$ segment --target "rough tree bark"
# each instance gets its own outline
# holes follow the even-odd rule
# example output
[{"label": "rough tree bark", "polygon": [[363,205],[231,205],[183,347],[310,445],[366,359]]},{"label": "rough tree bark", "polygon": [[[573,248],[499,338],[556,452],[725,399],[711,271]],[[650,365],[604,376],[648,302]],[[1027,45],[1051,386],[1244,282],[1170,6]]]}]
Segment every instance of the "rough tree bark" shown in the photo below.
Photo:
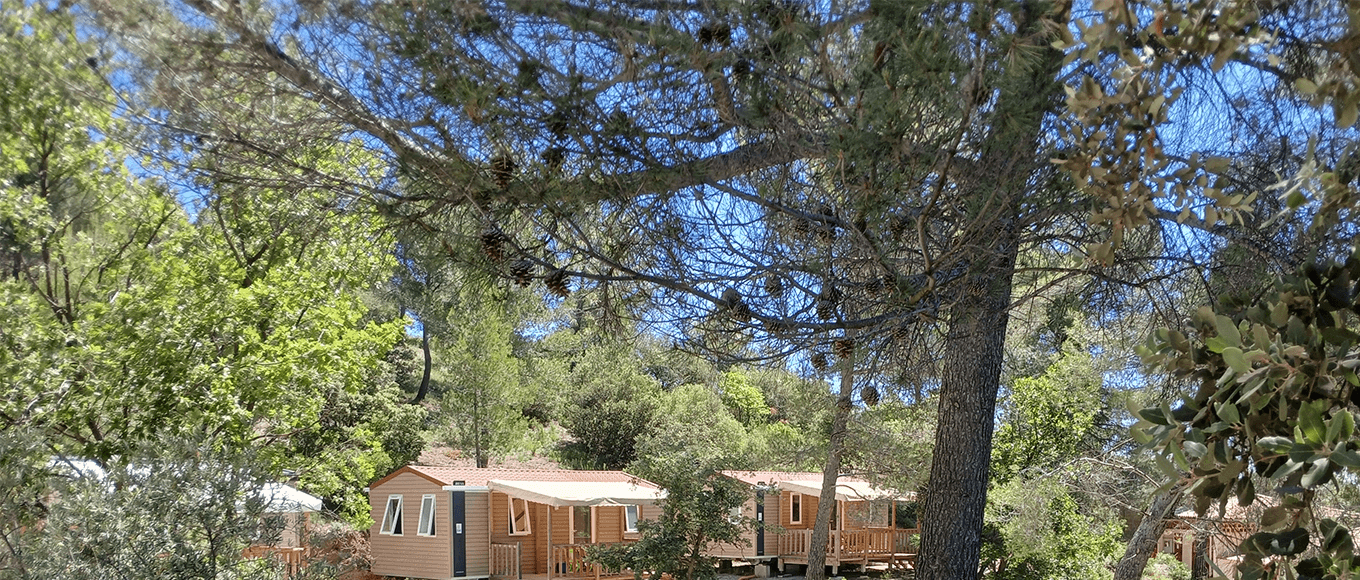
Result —
[{"label": "rough tree bark", "polygon": [[[844,451],[844,444],[850,412],[853,407],[852,399],[854,380],[854,356],[843,358],[840,379],[839,392],[828,442],[828,456],[823,472],[823,479],[814,526],[809,545],[807,580],[822,580],[826,578],[825,562],[831,521],[836,501],[835,491]],[[853,339],[854,331],[847,331],[847,338]]]},{"label": "rough tree bark", "polygon": [[420,404],[427,395],[429,390],[432,368],[432,356],[430,347],[428,327],[422,323],[422,341],[423,367],[422,378],[417,392],[410,403],[413,404]]},{"label": "rough tree bark", "polygon": [[952,310],[940,392],[938,420],[931,469],[922,504],[920,562],[919,578],[923,580],[962,580],[977,577],[990,461],[995,409],[1002,363],[1016,247],[1013,232],[1002,236],[1003,254],[996,256],[992,269],[997,274],[990,280],[977,280]]},{"label": "rough tree bark", "polygon": [[1152,502],[1130,540],[1123,556],[1115,567],[1114,580],[1137,580],[1141,578],[1147,562],[1155,548],[1158,540],[1165,529],[1167,518],[1179,503],[1188,484],[1182,480],[1170,489],[1154,497]]}]

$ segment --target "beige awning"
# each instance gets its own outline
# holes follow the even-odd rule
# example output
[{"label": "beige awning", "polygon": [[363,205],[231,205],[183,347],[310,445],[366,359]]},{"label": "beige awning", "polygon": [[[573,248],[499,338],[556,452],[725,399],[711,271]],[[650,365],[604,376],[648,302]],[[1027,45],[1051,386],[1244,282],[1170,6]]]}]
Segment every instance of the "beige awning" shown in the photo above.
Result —
[{"label": "beige awning", "polygon": [[609,506],[651,504],[665,497],[665,490],[629,482],[587,482],[490,480],[488,484],[491,490],[501,492],[513,497],[557,507],[564,506]]},{"label": "beige awning", "polygon": [[[859,481],[839,481],[836,486],[836,499],[842,501],[859,501],[885,499],[911,499],[910,495],[899,494],[886,489],[876,487],[867,482]],[[776,485],[780,488],[800,493],[806,495],[819,496],[821,492],[821,481],[779,481]]]}]

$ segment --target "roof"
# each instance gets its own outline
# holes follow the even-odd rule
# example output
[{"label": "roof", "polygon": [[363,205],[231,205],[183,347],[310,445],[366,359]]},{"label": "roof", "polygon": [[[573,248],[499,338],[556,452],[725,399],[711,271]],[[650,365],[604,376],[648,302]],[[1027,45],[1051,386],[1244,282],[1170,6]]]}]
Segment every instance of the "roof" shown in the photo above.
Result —
[{"label": "roof", "polygon": [[270,513],[292,513],[321,511],[323,507],[322,500],[316,497],[284,484],[271,482],[265,484],[257,490],[257,495],[268,501],[266,511]]},{"label": "roof", "polygon": [[492,490],[501,492],[513,497],[557,507],[562,506],[608,506],[650,504],[665,497],[666,493],[654,484],[643,480],[635,480],[631,482],[609,481],[546,481],[524,480],[491,480],[488,485]]},{"label": "roof", "polygon": [[[266,482],[251,494],[267,502],[265,512],[270,513],[292,513],[322,511],[323,503],[321,499],[285,484],[274,482]],[[74,475],[80,477],[89,477],[102,480],[108,476],[106,472],[95,460],[60,458],[51,460],[48,464],[57,470],[72,470]],[[146,474],[145,468],[136,468]]]},{"label": "roof", "polygon": [[487,486],[491,480],[512,481],[563,482],[615,482],[626,483],[641,482],[659,489],[655,484],[621,471],[596,471],[553,469],[511,469],[452,466],[408,465],[372,483],[369,487],[376,487],[402,473],[413,473],[441,486],[454,485],[460,481],[462,485],[475,486]]},{"label": "roof", "polygon": [[620,471],[591,471],[583,470],[482,468],[454,466],[407,465],[369,485],[374,488],[403,473],[410,473],[441,486],[461,485],[485,487],[522,499],[554,506],[599,506],[649,504],[665,497],[665,492],[656,484]]},{"label": "roof", "polygon": [[[770,485],[807,495],[820,495],[824,475],[819,472],[740,471],[723,471],[724,475],[751,485]],[[912,499],[916,495],[909,493],[900,493],[884,488],[880,488],[861,478],[849,476],[838,476],[836,487],[836,499],[843,501],[859,501],[889,498],[902,499]]]}]

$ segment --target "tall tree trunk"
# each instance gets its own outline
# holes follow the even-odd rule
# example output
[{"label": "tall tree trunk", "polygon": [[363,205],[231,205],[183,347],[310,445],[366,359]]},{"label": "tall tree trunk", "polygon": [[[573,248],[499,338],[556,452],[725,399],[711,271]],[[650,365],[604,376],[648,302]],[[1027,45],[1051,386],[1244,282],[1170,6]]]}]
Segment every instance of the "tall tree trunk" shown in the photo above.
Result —
[{"label": "tall tree trunk", "polygon": [[967,201],[972,224],[958,238],[968,245],[968,271],[950,308],[938,404],[938,420],[929,478],[922,497],[918,580],[970,580],[978,578],[997,395],[999,391],[1014,272],[1021,232],[1026,227],[1025,204],[1033,204],[1034,179],[1050,168],[1040,144],[1045,131],[1045,118],[1058,108],[1063,89],[1056,79],[1064,54],[1049,47],[1044,21],[1066,27],[1071,3],[1061,0],[1055,4],[1025,3],[1009,16],[1016,21],[1017,37],[1029,40],[1040,59],[1030,66],[1015,64],[996,83],[996,104],[991,113],[993,131],[984,138],[976,172],[952,177],[972,192]]},{"label": "tall tree trunk", "polygon": [[966,580],[978,577],[983,519],[988,481],[997,392],[999,388],[1016,250],[1015,232],[1002,232],[1001,251],[990,266],[991,277],[977,274],[951,311],[938,408],[938,420],[930,474],[922,502],[920,560],[920,580]]},{"label": "tall tree trunk", "polygon": [[[853,407],[852,399],[854,379],[854,355],[842,359],[839,392],[828,442],[828,455],[823,471],[823,478],[814,525],[807,554],[808,568],[806,574],[807,580],[822,580],[826,579],[825,562],[831,521],[836,501],[835,490],[844,452],[844,442],[850,413]],[[854,331],[847,331],[847,338],[853,340]]]},{"label": "tall tree trunk", "polygon": [[1115,567],[1114,580],[1139,580],[1142,576],[1145,566],[1166,526],[1166,521],[1179,503],[1187,484],[1183,480],[1170,489],[1154,497],[1152,502],[1130,540],[1123,556]]},{"label": "tall tree trunk", "polygon": [[410,404],[417,404],[421,403],[428,393],[430,383],[432,367],[432,357],[430,347],[428,326],[422,321],[422,336],[423,370],[422,379],[416,394]]}]

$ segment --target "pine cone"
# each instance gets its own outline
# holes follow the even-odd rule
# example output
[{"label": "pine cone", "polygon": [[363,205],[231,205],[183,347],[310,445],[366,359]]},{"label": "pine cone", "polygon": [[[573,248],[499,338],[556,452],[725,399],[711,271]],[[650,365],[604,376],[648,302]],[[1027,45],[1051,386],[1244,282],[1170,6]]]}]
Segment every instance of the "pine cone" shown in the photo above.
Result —
[{"label": "pine cone", "polygon": [[553,147],[544,151],[542,158],[545,165],[551,172],[555,173],[560,171],[565,159],[565,149],[558,147]]},{"label": "pine cone", "polygon": [[714,29],[708,26],[703,26],[698,30],[697,37],[698,41],[703,44],[706,45],[713,43],[715,39],[715,33]]},{"label": "pine cone", "polygon": [[731,307],[731,313],[734,319],[741,322],[747,322],[752,318],[753,314],[748,305],[743,301],[738,301]]},{"label": "pine cone", "polygon": [[783,294],[783,282],[781,277],[771,275],[765,279],[764,286],[767,293],[770,297],[777,298]]},{"label": "pine cone", "polygon": [[850,339],[839,339],[833,342],[833,351],[837,357],[844,359],[853,355],[854,347],[854,341]]},{"label": "pine cone", "polygon": [[873,385],[866,385],[860,389],[861,400],[868,406],[876,406],[880,401],[880,396],[878,391]]},{"label": "pine cone", "polygon": [[491,163],[492,175],[497,185],[502,189],[507,188],[512,178],[514,173],[517,169],[517,165],[513,159],[506,155],[501,155],[493,159]]},{"label": "pine cone", "polygon": [[781,320],[770,320],[765,323],[765,327],[768,332],[777,336],[786,334],[792,331],[793,325],[789,319],[785,319]]},{"label": "pine cone", "polygon": [[813,367],[818,371],[825,371],[829,366],[826,354],[820,352],[813,355],[810,361]]},{"label": "pine cone", "polygon": [[871,295],[877,295],[883,292],[885,288],[882,279],[876,277],[865,283],[864,287],[866,292]]},{"label": "pine cone", "polygon": [[829,243],[834,242],[837,236],[836,226],[830,221],[836,219],[834,209],[828,204],[822,204],[817,211],[820,216],[824,216],[824,219],[818,220],[815,226],[815,231],[819,241],[823,243]]},{"label": "pine cone", "polygon": [[835,318],[836,309],[839,304],[841,297],[841,292],[831,285],[826,285],[823,288],[816,302],[816,310],[818,318],[825,321]]},{"label": "pine cone", "polygon": [[480,239],[483,252],[492,260],[497,263],[505,259],[504,244],[510,241],[509,237],[500,231],[493,228],[488,228],[482,232]]},{"label": "pine cone", "polygon": [[510,273],[518,286],[523,287],[529,286],[532,280],[534,272],[534,265],[532,261],[527,259],[521,259],[511,266]]},{"label": "pine cone", "polygon": [[570,294],[571,290],[567,274],[565,270],[558,269],[548,274],[544,281],[545,285],[549,291],[558,296],[564,298]]}]

